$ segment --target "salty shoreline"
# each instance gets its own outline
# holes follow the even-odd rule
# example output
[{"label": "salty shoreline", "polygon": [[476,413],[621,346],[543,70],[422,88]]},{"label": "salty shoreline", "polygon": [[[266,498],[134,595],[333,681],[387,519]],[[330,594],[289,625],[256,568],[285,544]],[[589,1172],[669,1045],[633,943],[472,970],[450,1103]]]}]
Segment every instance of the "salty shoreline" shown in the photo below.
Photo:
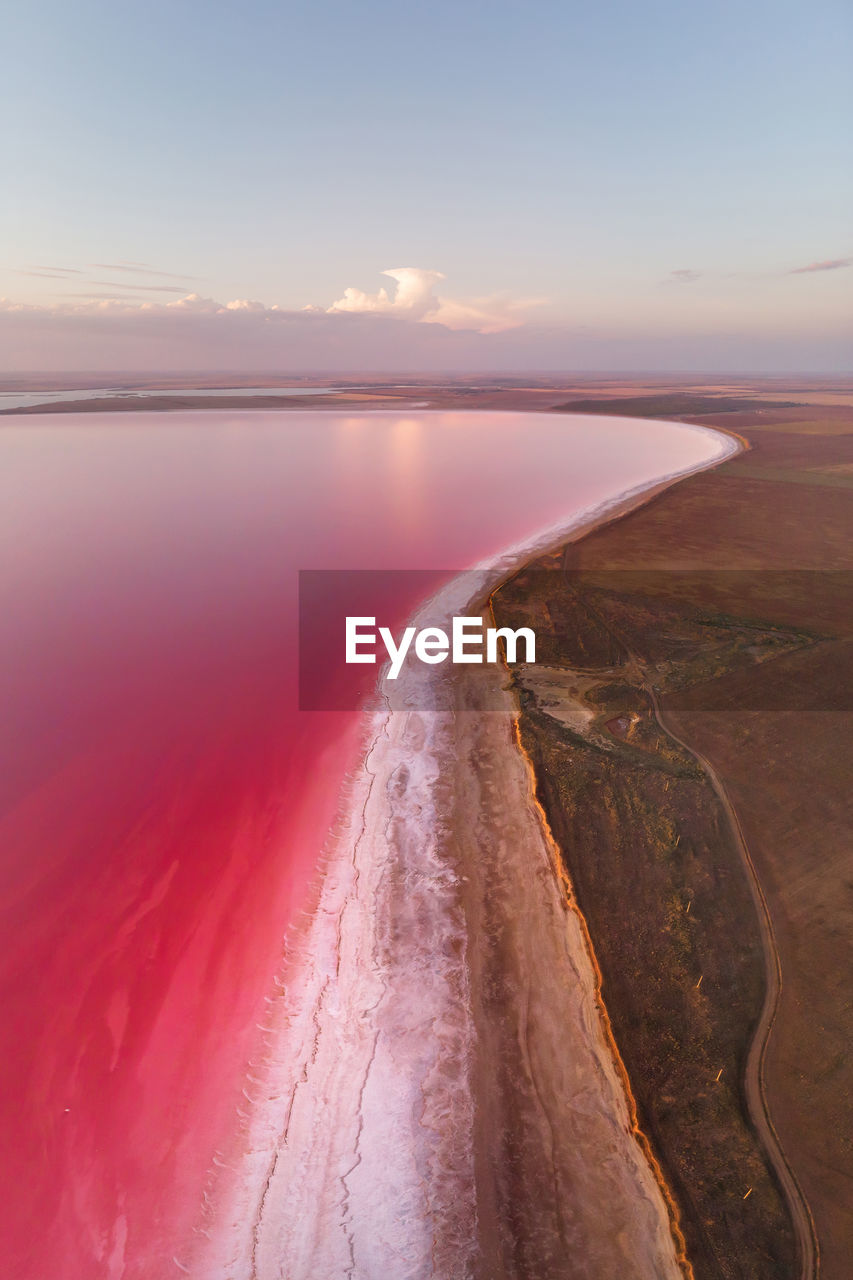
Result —
[{"label": "salty shoreline", "polygon": [[[347,821],[331,852],[314,915],[307,919],[264,1030],[268,1052],[248,1081],[243,1127],[211,1183],[198,1254],[175,1265],[203,1277],[213,1265],[232,1280],[311,1276],[476,1277],[588,1277],[677,1277],[680,1273],[667,1205],[633,1130],[630,1110],[599,1010],[595,974],[579,918],[568,907],[524,758],[514,743],[515,706],[498,669],[458,668],[444,686],[471,714],[423,710],[423,688],[395,689],[395,709],[375,712],[362,769],[351,778]],[[477,592],[466,574],[449,585],[448,607],[480,603],[527,558],[621,516],[685,475],[716,465],[738,448],[733,440],[704,463],[622,494],[480,567]]]}]

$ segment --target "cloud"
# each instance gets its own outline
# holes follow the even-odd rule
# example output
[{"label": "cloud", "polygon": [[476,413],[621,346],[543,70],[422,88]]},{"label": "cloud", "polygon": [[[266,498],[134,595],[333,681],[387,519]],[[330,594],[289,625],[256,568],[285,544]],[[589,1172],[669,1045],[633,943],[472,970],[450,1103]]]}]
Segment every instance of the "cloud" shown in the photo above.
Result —
[{"label": "cloud", "polygon": [[396,281],[396,289],[392,289],[390,294],[385,288],[380,288],[377,293],[369,294],[354,288],[345,289],[343,296],[332,304],[328,312],[364,313],[392,315],[411,320],[422,320],[429,312],[438,309],[439,301],[432,293],[434,286],[446,277],[438,271],[416,268],[396,268],[384,270],[382,274]]},{"label": "cloud", "polygon": [[[235,311],[250,312],[256,314],[265,312],[268,310],[261,301],[244,299],[237,299],[231,301],[226,304],[226,310],[231,311]],[[274,306],[268,309],[274,312],[281,310],[278,307]]]},{"label": "cloud", "polygon": [[206,298],[194,293],[192,293],[172,302],[165,304],[169,309],[200,314],[221,314],[229,310],[230,304],[223,305],[212,298]]},{"label": "cloud", "polygon": [[67,276],[56,272],[52,272],[45,270],[16,270],[13,274],[29,277],[59,280],[67,280]]},{"label": "cloud", "polygon": [[80,270],[71,268],[48,266],[41,266],[37,265],[27,269],[15,269],[14,274],[30,277],[34,277],[56,279],[62,279],[68,276],[81,274]]},{"label": "cloud", "polygon": [[849,257],[817,261],[807,265],[789,271],[788,274],[807,274],[838,270],[849,267],[853,262],[853,258]]},{"label": "cloud", "polygon": [[[125,261],[117,263],[92,263],[86,270],[108,271],[112,273],[131,274],[163,279],[188,282],[198,278],[184,273],[176,273],[160,270],[143,263]],[[84,274],[84,268],[71,268],[63,266],[36,264],[27,264],[27,269],[13,269],[13,274],[30,277],[59,278]],[[134,285],[123,281],[123,287],[133,288],[156,287],[154,286]],[[186,282],[183,287],[188,287]]]},{"label": "cloud", "polygon": [[130,262],[122,262],[117,264],[113,263],[95,263],[90,265],[92,269],[131,274],[139,274],[177,280],[190,280],[196,278],[182,273],[175,273],[159,270],[142,263]]},{"label": "cloud", "polygon": [[530,309],[543,303],[543,299],[514,299],[498,294],[469,299],[455,299],[437,295],[434,290],[446,277],[439,271],[413,267],[386,269],[382,274],[394,280],[397,287],[390,290],[383,287],[372,294],[353,288],[346,288],[343,295],[328,308],[328,314],[363,314],[392,316],[402,320],[440,324],[454,330],[467,329],[482,333],[495,333],[524,324]]},{"label": "cloud", "polygon": [[683,283],[692,283],[701,278],[703,272],[692,269],[683,268],[670,271],[669,278],[672,282]]},{"label": "cloud", "polygon": [[495,294],[466,300],[440,299],[438,308],[425,317],[427,321],[444,325],[453,330],[468,329],[487,334],[497,333],[524,325],[528,320],[530,310],[545,304],[545,298],[526,298],[514,299],[502,294]]},{"label": "cloud", "polygon": [[131,290],[143,292],[184,294],[187,285],[147,285],[124,281],[117,282],[113,281],[91,280],[90,283],[96,286],[109,288],[114,286],[126,290]]}]

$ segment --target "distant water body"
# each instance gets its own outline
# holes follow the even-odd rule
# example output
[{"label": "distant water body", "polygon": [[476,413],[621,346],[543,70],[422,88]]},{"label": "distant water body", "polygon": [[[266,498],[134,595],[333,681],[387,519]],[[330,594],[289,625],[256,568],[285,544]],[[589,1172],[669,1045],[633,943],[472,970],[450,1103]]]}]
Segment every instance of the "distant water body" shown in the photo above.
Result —
[{"label": "distant water body", "polygon": [[[207,1171],[230,1136],[273,975],[280,969],[283,931],[303,906],[363,730],[358,714],[297,710],[296,635],[297,571],[303,568],[435,569],[435,581],[570,521],[580,510],[723,455],[724,438],[703,429],[641,420],[493,413],[210,412],[7,417],[0,428],[0,714],[4,728],[0,766],[0,987],[8,1045],[0,1060],[0,1126],[11,1153],[3,1162],[0,1239],[8,1272],[21,1280],[148,1280],[168,1276],[198,1215]],[[397,602],[406,615],[419,603],[414,597]]]},{"label": "distant water body", "polygon": [[309,396],[321,396],[339,393],[347,388],[333,387],[261,387],[205,388],[183,387],[155,388],[134,388],[123,385],[111,387],[98,387],[89,389],[57,390],[25,392],[0,392],[0,411],[80,401],[122,398],[140,400],[166,396],[189,396],[214,400],[223,397],[234,398],[278,395],[284,397]]}]

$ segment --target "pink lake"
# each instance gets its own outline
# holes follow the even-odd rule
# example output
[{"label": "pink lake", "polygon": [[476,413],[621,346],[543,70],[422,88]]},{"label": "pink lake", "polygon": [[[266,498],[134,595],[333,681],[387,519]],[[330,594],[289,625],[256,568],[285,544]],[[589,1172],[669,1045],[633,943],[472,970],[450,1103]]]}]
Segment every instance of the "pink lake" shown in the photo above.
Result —
[{"label": "pink lake", "polygon": [[[6,418],[0,427],[0,712],[3,728],[0,773],[0,987],[6,1043],[0,1061],[0,1128],[4,1140],[0,1240],[7,1273],[19,1280],[164,1280],[197,1216],[204,1178],[218,1144],[226,1140],[287,923],[305,896],[360,738],[357,714],[297,710],[296,600],[301,568],[462,570],[635,486],[705,463],[720,452],[720,437],[697,428],[638,420],[527,414],[199,411]],[[402,619],[418,601],[414,596],[394,602]]]}]

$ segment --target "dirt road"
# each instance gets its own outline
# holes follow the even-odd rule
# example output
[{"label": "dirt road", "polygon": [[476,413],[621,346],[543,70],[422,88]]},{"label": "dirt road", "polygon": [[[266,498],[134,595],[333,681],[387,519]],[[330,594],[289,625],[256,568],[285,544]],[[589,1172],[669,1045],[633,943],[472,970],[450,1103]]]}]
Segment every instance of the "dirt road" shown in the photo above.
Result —
[{"label": "dirt road", "polygon": [[820,1267],[818,1242],[812,1215],[796,1177],[782,1149],[767,1106],[764,1081],[764,1064],[767,1047],[778,1009],[782,983],[782,971],[767,903],[746,844],[739,820],[722,781],[710,761],[675,733],[664,720],[655,690],[646,682],[646,688],[659,726],[667,735],[700,763],[712,784],[730,823],[755,902],[765,959],[767,983],[764,1004],[757,1023],[746,1061],[744,1085],[748,1109],[785,1196],[797,1236],[801,1265],[801,1280],[818,1280]]}]

